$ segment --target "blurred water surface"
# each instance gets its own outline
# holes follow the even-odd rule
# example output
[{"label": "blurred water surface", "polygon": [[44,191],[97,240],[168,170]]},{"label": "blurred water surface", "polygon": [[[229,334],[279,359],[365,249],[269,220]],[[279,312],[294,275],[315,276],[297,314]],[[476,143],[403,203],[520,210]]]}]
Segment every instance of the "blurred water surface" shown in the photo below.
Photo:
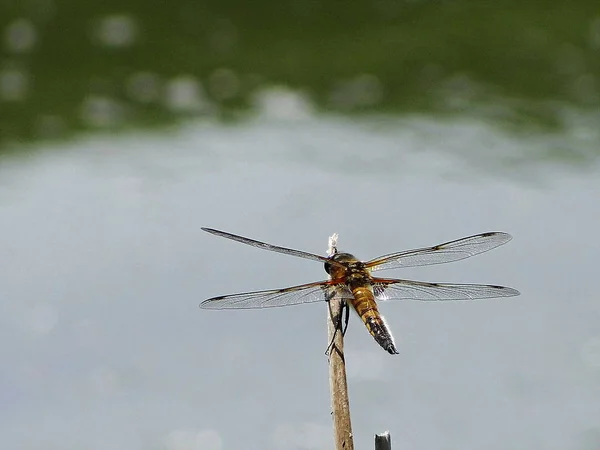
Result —
[{"label": "blurred water surface", "polygon": [[346,339],[352,415],[357,447],[370,446],[373,433],[390,429],[396,446],[414,449],[597,448],[598,442],[600,343],[596,272],[599,176],[597,164],[528,163],[522,154],[568,147],[591,152],[592,144],[576,131],[515,134],[476,119],[397,118],[382,116],[361,119],[296,112],[286,117],[266,114],[233,126],[211,121],[189,123],[162,134],[91,135],[72,142],[4,156],[0,164],[0,358],[0,432],[3,447],[26,449],[143,449],[330,448],[331,443],[324,303],[261,311],[208,311],[197,309],[199,301],[221,294],[286,286],[326,278],[322,267],[317,263],[265,252],[202,233],[202,225],[312,252],[324,253],[330,233],[340,232],[340,247],[366,259],[389,252],[428,245],[484,231],[503,230],[515,236],[508,245],[464,262],[386,273],[390,276],[436,281],[504,284],[521,290],[521,297],[457,303],[388,302],[381,307],[399,343],[400,355],[392,357],[379,348],[354,316]]}]

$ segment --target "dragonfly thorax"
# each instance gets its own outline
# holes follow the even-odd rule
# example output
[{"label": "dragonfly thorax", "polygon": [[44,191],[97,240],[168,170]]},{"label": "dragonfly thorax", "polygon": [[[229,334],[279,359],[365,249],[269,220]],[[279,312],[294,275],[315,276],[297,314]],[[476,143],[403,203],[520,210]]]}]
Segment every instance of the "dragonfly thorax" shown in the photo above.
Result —
[{"label": "dragonfly thorax", "polygon": [[332,264],[328,262],[324,263],[325,271],[333,278],[341,278],[345,276],[349,273],[358,270],[364,270],[363,263],[351,254],[347,253],[337,253],[328,258],[334,261],[343,265],[344,267],[337,264]]}]

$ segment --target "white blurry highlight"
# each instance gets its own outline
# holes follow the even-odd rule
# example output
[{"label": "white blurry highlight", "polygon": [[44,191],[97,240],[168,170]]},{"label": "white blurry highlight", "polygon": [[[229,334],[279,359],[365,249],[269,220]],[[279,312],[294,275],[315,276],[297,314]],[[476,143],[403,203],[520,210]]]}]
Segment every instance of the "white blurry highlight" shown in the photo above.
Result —
[{"label": "white blurry highlight", "polygon": [[137,38],[137,26],[133,17],[126,15],[111,15],[101,19],[95,31],[95,38],[103,45],[109,47],[128,47],[134,44]]},{"label": "white blurry highlight", "polygon": [[200,82],[195,76],[189,75],[182,75],[172,79],[166,84],[165,91],[165,97],[164,101],[167,108],[176,113],[199,113],[210,109],[210,104],[207,102],[204,90]]},{"label": "white blurry highlight", "polygon": [[289,121],[304,120],[313,116],[314,108],[307,96],[284,87],[274,87],[267,89],[263,89],[255,94],[253,100],[253,104],[259,114],[267,119],[284,120]]},{"label": "white blurry highlight", "polygon": [[81,119],[90,126],[101,128],[105,128],[115,126],[119,124],[123,121],[123,108],[119,101],[108,96],[98,95],[89,95],[85,97],[81,106]]},{"label": "white blurry highlight", "polygon": [[22,70],[14,68],[0,70],[0,100],[9,101],[13,101],[15,102],[24,100],[29,90],[29,78],[26,72]]},{"label": "white blurry highlight", "polygon": [[5,36],[6,47],[9,52],[16,53],[27,53],[33,49],[37,40],[37,32],[32,22],[26,19],[17,19],[11,23],[6,27]]}]

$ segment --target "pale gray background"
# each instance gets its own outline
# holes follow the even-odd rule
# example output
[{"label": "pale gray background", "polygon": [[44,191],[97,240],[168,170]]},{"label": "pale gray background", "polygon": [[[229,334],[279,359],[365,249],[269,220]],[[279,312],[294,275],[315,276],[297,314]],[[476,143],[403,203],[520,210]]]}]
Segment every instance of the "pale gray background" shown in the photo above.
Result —
[{"label": "pale gray background", "polygon": [[280,287],[322,279],[326,276],[320,264],[263,251],[202,233],[200,226],[214,227],[277,244],[324,254],[330,233],[340,232],[340,248],[365,259],[394,251],[434,244],[485,231],[502,230],[515,236],[508,245],[470,260],[426,268],[385,272],[387,276],[436,281],[504,284],[521,290],[521,297],[454,303],[389,302],[381,307],[395,336],[401,354],[392,356],[381,350],[354,316],[346,339],[351,407],[357,448],[372,448],[372,434],[389,429],[396,449],[546,449],[597,449],[600,444],[600,306],[598,300],[598,227],[600,215],[598,166],[578,167],[554,163],[531,165],[531,154],[549,152],[555,147],[593,148],[597,136],[593,128],[519,137],[472,119],[447,120],[377,118],[356,120],[301,114],[266,115],[237,125],[190,124],[166,134],[95,137],[1,159],[0,172],[0,447],[26,450],[117,449],[324,449],[332,446],[327,373],[325,303],[259,311],[207,311],[197,308],[202,299],[221,294]]}]

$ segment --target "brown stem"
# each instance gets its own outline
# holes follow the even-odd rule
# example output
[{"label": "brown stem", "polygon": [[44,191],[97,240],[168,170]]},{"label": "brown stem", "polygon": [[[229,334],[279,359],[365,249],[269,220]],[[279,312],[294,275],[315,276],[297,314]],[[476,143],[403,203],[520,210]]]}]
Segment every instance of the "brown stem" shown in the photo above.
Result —
[{"label": "brown stem", "polygon": [[332,346],[329,350],[329,373],[331,396],[332,415],[334,428],[335,450],[352,450],[354,449],[350,415],[349,403],[343,346],[343,335],[341,331],[342,311],[342,300],[335,298],[329,301],[328,316],[328,330],[329,342]]}]

